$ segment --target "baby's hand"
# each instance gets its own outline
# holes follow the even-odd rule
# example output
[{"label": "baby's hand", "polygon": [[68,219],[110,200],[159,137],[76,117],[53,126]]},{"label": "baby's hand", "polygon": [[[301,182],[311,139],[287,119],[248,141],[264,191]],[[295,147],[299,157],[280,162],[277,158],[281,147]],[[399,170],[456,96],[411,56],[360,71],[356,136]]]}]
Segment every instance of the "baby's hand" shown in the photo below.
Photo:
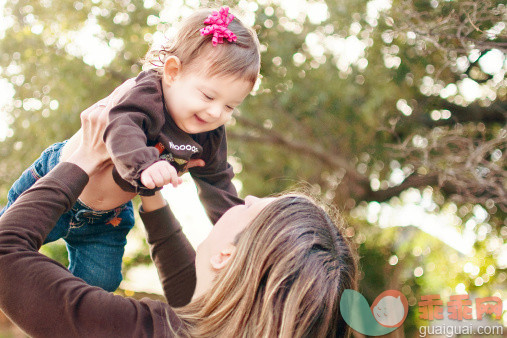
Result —
[{"label": "baby's hand", "polygon": [[176,169],[170,164],[166,161],[158,161],[153,164],[144,170],[141,174],[141,183],[149,189],[153,189],[156,187],[162,187],[167,184],[171,183],[175,187],[182,183],[182,179],[178,177]]}]

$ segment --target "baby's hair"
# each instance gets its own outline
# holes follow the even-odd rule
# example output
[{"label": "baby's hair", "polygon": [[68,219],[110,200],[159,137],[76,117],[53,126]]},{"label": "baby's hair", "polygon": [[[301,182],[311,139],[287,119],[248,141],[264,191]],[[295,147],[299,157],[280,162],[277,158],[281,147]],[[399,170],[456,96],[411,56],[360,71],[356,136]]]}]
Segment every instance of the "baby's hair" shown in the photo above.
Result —
[{"label": "baby's hair", "polygon": [[[168,56],[174,55],[180,59],[183,71],[204,71],[209,76],[232,76],[249,81],[253,86],[258,77],[260,69],[260,51],[258,38],[254,30],[244,25],[237,17],[227,26],[237,37],[237,41],[229,42],[224,39],[224,43],[213,47],[212,40],[212,34],[202,36],[199,29],[206,27],[205,20],[213,11],[208,9],[203,9],[197,11],[182,21],[174,39],[158,49],[152,50],[147,54],[144,60],[145,64],[149,64],[160,73],[162,73],[164,64]],[[201,63],[205,63],[204,68]]]}]

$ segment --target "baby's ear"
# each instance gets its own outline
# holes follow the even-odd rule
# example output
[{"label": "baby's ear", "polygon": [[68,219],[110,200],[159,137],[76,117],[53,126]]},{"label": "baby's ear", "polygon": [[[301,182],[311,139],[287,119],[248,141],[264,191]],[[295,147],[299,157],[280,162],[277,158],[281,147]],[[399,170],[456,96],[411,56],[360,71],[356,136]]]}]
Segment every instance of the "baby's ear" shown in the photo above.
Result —
[{"label": "baby's ear", "polygon": [[172,84],[179,74],[181,70],[181,62],[179,58],[177,56],[171,55],[166,60],[164,64],[163,73],[163,80],[165,84],[170,85]]}]

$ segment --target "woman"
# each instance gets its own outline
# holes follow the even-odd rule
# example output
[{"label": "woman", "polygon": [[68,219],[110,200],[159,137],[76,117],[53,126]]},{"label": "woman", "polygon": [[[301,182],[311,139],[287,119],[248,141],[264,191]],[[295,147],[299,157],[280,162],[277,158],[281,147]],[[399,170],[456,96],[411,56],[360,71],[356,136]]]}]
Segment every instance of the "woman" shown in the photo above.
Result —
[{"label": "woman", "polygon": [[233,207],[220,219],[204,242],[199,246],[195,260],[196,284],[194,293],[193,251],[161,195],[143,199],[142,214],[152,255],[158,270],[169,304],[177,305],[186,303],[193,292],[191,303],[181,308],[173,308],[168,304],[147,299],[139,301],[114,295],[96,287],[89,286],[58,263],[38,253],[39,248],[61,214],[72,206],[90,178],[110,164],[102,140],[105,116],[97,110],[88,110],[81,115],[83,133],[79,148],[20,197],[0,219],[0,309],[25,332],[34,337],[168,337],[173,336],[242,337],[305,337],[344,336],[347,330],[339,311],[339,300],[344,289],[354,289],[356,285],[355,255],[327,213],[306,197],[290,195],[266,199],[247,197],[245,205]]}]

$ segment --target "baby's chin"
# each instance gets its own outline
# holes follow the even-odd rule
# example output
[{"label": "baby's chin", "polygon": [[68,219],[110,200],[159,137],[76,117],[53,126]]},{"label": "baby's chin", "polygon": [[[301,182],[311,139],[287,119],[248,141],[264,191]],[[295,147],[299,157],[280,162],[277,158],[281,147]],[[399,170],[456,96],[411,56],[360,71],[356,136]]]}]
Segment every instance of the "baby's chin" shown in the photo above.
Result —
[{"label": "baby's chin", "polygon": [[177,124],[178,128],[184,132],[188,134],[197,134],[205,131],[199,131],[199,129],[198,128],[185,126],[186,125]]},{"label": "baby's chin", "polygon": [[178,128],[182,130],[184,132],[188,134],[196,134],[208,132],[218,128],[218,126],[208,125],[199,126],[195,126],[181,125],[177,124]]},{"label": "baby's chin", "polygon": [[185,133],[190,134],[198,134],[208,132],[213,130],[215,129],[210,129],[208,128],[206,129],[190,128],[187,130],[182,129]]}]

